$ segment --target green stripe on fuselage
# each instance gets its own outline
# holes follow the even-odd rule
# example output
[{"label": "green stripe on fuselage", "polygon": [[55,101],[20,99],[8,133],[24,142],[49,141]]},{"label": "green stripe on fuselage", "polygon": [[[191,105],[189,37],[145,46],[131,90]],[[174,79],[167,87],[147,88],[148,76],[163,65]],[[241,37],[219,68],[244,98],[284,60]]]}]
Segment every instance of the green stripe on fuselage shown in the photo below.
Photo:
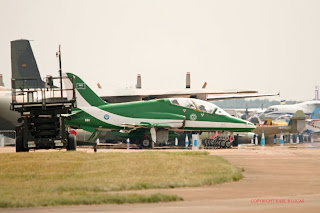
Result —
[{"label": "green stripe on fuselage", "polygon": [[[121,116],[135,118],[161,119],[176,119],[181,116],[185,116],[186,120],[190,120],[190,115],[194,113],[197,117],[196,121],[207,121],[222,122],[245,123],[245,122],[239,119],[233,117],[215,114],[212,114],[204,112],[200,112],[196,110],[175,105],[172,105],[168,99],[162,99],[158,100],[153,100],[141,102],[142,101],[136,102],[123,103],[115,104],[111,104],[98,107],[101,109]],[[177,118],[171,117],[169,115],[178,115]]]}]

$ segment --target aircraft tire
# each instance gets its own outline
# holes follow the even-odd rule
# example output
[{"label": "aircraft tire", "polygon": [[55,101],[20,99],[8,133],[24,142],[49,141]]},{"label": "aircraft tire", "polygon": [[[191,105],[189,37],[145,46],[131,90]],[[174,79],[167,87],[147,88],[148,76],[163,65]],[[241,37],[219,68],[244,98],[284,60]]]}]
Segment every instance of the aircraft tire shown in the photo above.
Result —
[{"label": "aircraft tire", "polygon": [[230,148],[232,143],[233,142],[228,142],[230,141],[226,142],[226,148]]},{"label": "aircraft tire", "polygon": [[219,140],[218,139],[216,148],[219,148],[217,149],[221,148],[221,140]]},{"label": "aircraft tire", "polygon": [[220,147],[223,148],[227,147],[226,146],[226,141],[222,140],[224,141],[221,141]]},{"label": "aircraft tire", "polygon": [[149,140],[150,139],[143,139],[141,142],[141,148],[147,149],[145,148],[151,148],[152,149],[154,145],[154,142]]},{"label": "aircraft tire", "polygon": [[215,142],[215,146],[214,144],[215,148],[220,148],[221,144],[220,138],[219,140],[218,138]]},{"label": "aircraft tire", "polygon": [[203,141],[204,147],[205,150],[208,146],[207,143],[208,145],[208,139],[204,139]]},{"label": "aircraft tire", "polygon": [[75,135],[71,134],[68,136],[68,143],[66,149],[67,147],[67,151],[76,151],[77,141]]},{"label": "aircraft tire", "polygon": [[211,139],[207,139],[207,145],[206,143],[207,147],[208,148],[212,148],[213,144],[214,146],[214,141]]},{"label": "aircraft tire", "polygon": [[23,137],[21,136],[17,136],[16,141],[16,152],[28,152],[29,150],[28,148],[24,148],[23,143]]}]

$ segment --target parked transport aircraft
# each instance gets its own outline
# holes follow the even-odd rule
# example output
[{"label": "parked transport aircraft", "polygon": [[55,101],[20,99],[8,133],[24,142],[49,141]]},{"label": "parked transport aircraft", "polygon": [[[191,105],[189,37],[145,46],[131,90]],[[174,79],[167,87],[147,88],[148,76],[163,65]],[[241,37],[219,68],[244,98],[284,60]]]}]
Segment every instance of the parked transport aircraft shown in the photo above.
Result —
[{"label": "parked transport aircraft", "polygon": [[304,102],[290,105],[276,105],[268,107],[264,113],[265,117],[266,118],[270,118],[274,120],[279,117],[279,116],[289,114],[287,115],[292,115],[298,111],[298,110],[302,110],[305,114],[307,118],[308,117],[312,119],[319,119],[320,111],[320,101],[308,101]]},{"label": "parked transport aircraft", "polygon": [[[212,100],[216,100],[237,98],[269,96],[278,94],[259,94],[255,91],[233,91],[229,92],[206,90],[204,85],[203,89],[190,89],[190,73],[187,73],[186,84],[186,89],[176,90],[147,90],[141,89],[141,75],[137,80],[137,89],[127,89],[107,91],[101,89],[97,90],[99,96],[106,101],[113,103],[132,101],[136,101],[136,100],[172,97],[191,97]],[[29,40],[22,39],[20,40],[11,41],[11,53],[12,75],[12,79],[24,79],[21,83],[21,85],[17,84],[13,85],[14,89],[19,89],[20,86],[27,88],[40,88],[52,86],[48,80],[50,78],[46,78],[46,82],[42,80]],[[19,114],[16,112],[10,111],[11,95],[11,90],[5,87],[2,80],[2,76],[0,76],[0,129],[5,130],[14,129],[14,126],[18,125],[17,119],[19,118]]]}]

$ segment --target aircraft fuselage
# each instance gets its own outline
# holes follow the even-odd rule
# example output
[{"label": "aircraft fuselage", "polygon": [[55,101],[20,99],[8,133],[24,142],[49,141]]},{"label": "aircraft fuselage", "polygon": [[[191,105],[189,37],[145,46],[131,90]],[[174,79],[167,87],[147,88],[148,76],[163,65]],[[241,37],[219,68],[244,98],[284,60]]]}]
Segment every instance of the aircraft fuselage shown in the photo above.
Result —
[{"label": "aircraft fuselage", "polygon": [[[72,117],[71,121],[67,121],[67,125],[76,126],[80,128],[93,127],[99,129],[106,129],[111,130],[120,129],[124,129],[125,124],[140,124],[142,123],[155,125],[172,130],[199,131],[214,131],[218,130],[236,132],[250,132],[256,127],[252,123],[231,116],[213,104],[202,101],[213,108],[210,112],[207,107],[208,112],[199,109],[199,105],[202,104],[201,100],[193,99],[160,99],[141,102],[135,102],[103,105],[98,107],[92,106],[79,108]],[[172,103],[172,100],[189,100],[194,104],[193,108],[183,107]]]}]

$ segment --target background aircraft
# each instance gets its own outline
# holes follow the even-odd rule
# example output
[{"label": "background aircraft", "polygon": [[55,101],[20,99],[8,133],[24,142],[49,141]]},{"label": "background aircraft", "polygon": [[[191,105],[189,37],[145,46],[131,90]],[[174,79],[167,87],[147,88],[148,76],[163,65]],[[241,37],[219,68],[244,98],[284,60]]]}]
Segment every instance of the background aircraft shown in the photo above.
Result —
[{"label": "background aircraft", "polygon": [[[190,73],[187,73],[186,82],[186,89],[178,90],[147,90],[141,89],[141,75],[137,80],[137,89],[127,89],[107,91],[98,88],[97,92],[102,99],[112,103],[121,102],[136,101],[136,100],[172,97],[189,97],[207,99],[207,95],[210,94],[220,95],[215,98],[212,95],[208,96],[209,100],[217,100],[241,97],[241,98],[248,97],[257,97],[275,95],[277,94],[257,94],[256,91],[239,91],[227,92],[211,91],[204,89],[191,89]],[[37,88],[50,87],[42,80],[29,40],[22,39],[20,40],[11,41],[12,79],[26,79],[12,86],[12,88],[18,88],[22,86],[25,88]],[[17,123],[17,119],[20,117],[18,113],[10,111],[11,95],[11,91],[3,85],[2,79],[0,79],[0,129],[5,130],[13,130]]]},{"label": "background aircraft", "polygon": [[39,71],[29,40],[20,39],[20,40],[11,41],[11,55],[12,77],[14,79],[26,79],[23,81],[18,82],[14,85],[12,85],[12,88],[17,89],[21,86],[25,88],[44,88],[46,83],[42,81]]},{"label": "background aircraft", "polygon": [[98,90],[94,90],[102,99],[110,103],[119,103],[133,101],[147,100],[165,98],[181,97],[190,98],[194,98],[204,100],[213,101],[229,99],[246,98],[262,97],[271,96],[276,96],[280,93],[267,93],[261,94],[256,91],[248,90],[226,91],[210,90],[206,88],[207,82],[205,82],[202,88],[196,89],[191,89],[190,73],[187,71],[186,78],[186,89],[175,89],[167,90],[169,89],[157,90],[152,90],[150,89],[146,90],[142,88],[141,84],[142,84],[141,76],[142,75],[138,74],[136,88],[118,89],[105,91],[100,89]]},{"label": "background aircraft", "polygon": [[[21,39],[21,40],[11,41],[11,50],[12,78],[18,79],[23,78],[27,80],[23,81],[11,86],[14,88],[20,88],[20,86],[24,86],[24,88],[40,88],[45,86],[45,82],[42,81],[41,78],[36,61],[33,54],[29,41]],[[1,74],[0,85],[0,130],[14,130],[18,124],[17,120],[20,116],[20,114],[14,111],[10,111],[10,106],[12,99],[11,89],[6,88],[3,83]]]},{"label": "background aircraft", "polygon": [[1,73],[0,75],[0,91],[6,90],[3,80],[3,77]]},{"label": "background aircraft", "polygon": [[11,111],[10,109],[10,105],[12,101],[11,91],[1,91],[0,94],[0,129],[3,130],[14,130],[17,125],[18,125],[18,121],[17,121],[20,116],[20,114],[14,111]]},{"label": "background aircraft", "polygon": [[[186,98],[174,98],[114,104],[107,104],[93,92],[80,78],[73,74],[67,73],[68,77],[75,76],[75,83],[77,102],[77,109],[74,109],[71,115],[71,120],[67,121],[67,125],[93,132],[93,135],[102,130],[120,130],[124,137],[130,138],[133,135],[142,135],[138,143],[145,147],[152,147],[154,143],[159,143],[166,142],[169,137],[169,131],[183,130],[184,131],[218,131],[216,130],[235,132],[250,132],[255,129],[255,125],[247,121],[233,117],[215,105],[211,103],[202,100]],[[71,81],[66,79],[65,83],[67,88],[70,88]]]},{"label": "background aircraft", "polygon": [[307,119],[306,122],[306,129],[305,131],[311,134],[314,133],[319,133],[320,131],[320,119]]},{"label": "background aircraft", "polygon": [[307,101],[301,103],[290,105],[276,105],[268,107],[264,113],[265,118],[270,118],[274,120],[279,117],[279,116],[289,114],[287,115],[292,115],[298,111],[298,110],[302,110],[305,114],[307,118],[308,117],[312,119],[319,119],[320,111],[320,101]]}]

